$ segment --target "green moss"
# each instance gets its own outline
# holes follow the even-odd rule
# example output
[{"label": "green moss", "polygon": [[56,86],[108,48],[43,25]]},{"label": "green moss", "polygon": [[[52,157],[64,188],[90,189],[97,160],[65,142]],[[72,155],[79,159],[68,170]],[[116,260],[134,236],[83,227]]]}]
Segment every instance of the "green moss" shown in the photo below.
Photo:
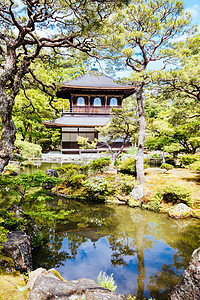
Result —
[{"label": "green moss", "polygon": [[51,268],[50,273],[54,274],[57,278],[64,282],[68,282],[64,279],[63,278],[57,270],[53,269],[52,270]]},{"label": "green moss", "polygon": [[129,206],[132,207],[140,207],[141,206],[141,202],[137,200],[130,199],[129,202]]},{"label": "green moss", "polygon": [[1,274],[0,279],[0,289],[1,293],[0,296],[0,300],[8,299],[11,300],[23,300],[27,299],[27,295],[26,284],[22,275],[18,272],[15,271],[9,274],[7,273],[5,274]]}]

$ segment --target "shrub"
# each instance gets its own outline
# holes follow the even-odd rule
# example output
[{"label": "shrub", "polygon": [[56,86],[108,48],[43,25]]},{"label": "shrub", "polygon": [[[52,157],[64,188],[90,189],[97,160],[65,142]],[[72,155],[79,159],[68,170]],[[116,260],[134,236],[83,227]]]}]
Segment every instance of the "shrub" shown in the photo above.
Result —
[{"label": "shrub", "polygon": [[166,171],[168,171],[174,168],[175,167],[170,164],[166,163],[161,163],[163,164],[159,167],[162,169],[166,169]]},{"label": "shrub", "polygon": [[179,157],[179,161],[181,165],[182,166],[186,166],[191,164],[200,159],[199,156],[198,156],[194,154],[187,154],[183,155]]},{"label": "shrub", "polygon": [[86,179],[86,175],[82,174],[75,174],[74,176],[73,171],[70,175],[69,173],[68,175],[63,183],[65,186],[70,187],[76,190],[77,189],[81,187],[82,186],[82,182]]},{"label": "shrub", "polygon": [[70,164],[69,164],[67,165],[56,168],[56,172],[57,171],[62,175],[66,175],[70,172],[71,173],[73,169],[73,174],[83,174],[87,175],[88,174],[89,166],[87,165]]},{"label": "shrub", "polygon": [[193,170],[197,172],[200,172],[200,161],[195,161],[195,162],[189,165],[189,167],[192,171]]},{"label": "shrub", "polygon": [[136,172],[136,164],[135,157],[130,157],[128,158],[127,158],[119,163],[119,167],[118,167],[120,172],[122,172],[124,174],[130,174],[135,176]]},{"label": "shrub", "polygon": [[102,172],[105,168],[106,167],[110,165],[111,163],[111,162],[110,158],[105,157],[101,157],[101,158],[96,159],[91,162],[89,166],[91,170],[97,171],[98,172]]},{"label": "shrub", "polygon": [[90,200],[91,201],[93,200],[103,202],[101,201],[105,201],[106,196],[107,196],[111,195],[114,191],[112,187],[111,187],[105,177],[94,177],[86,180],[83,184],[85,190],[84,191],[84,196]]},{"label": "shrub", "polygon": [[19,167],[17,165],[13,164],[9,164],[5,167],[4,174],[9,175],[17,175],[19,171]]},{"label": "shrub", "polygon": [[[135,177],[136,173],[136,162],[135,157],[129,157],[124,160],[120,162],[119,161],[119,166],[118,168],[121,173],[126,174],[134,175]],[[145,158],[144,161],[144,169],[146,169],[149,165],[149,160],[150,162],[149,158]]]},{"label": "shrub", "polygon": [[20,152],[21,155],[27,157],[41,157],[42,153],[42,149],[40,145],[38,145],[24,141],[17,140],[15,143],[15,146],[19,148]]},{"label": "shrub", "polygon": [[147,204],[143,204],[142,206],[143,208],[155,211],[160,211],[160,208],[161,202],[163,199],[163,197],[161,193],[157,193],[152,197],[151,197],[149,202]]},{"label": "shrub", "polygon": [[113,274],[110,275],[112,276],[106,276],[105,272],[101,273],[103,272],[101,271],[98,276],[97,279],[98,284],[103,287],[105,287],[109,289],[113,292],[115,292],[115,291],[117,287],[117,285],[115,285],[115,280],[114,282]]},{"label": "shrub", "polygon": [[189,206],[193,205],[192,204],[191,190],[185,187],[175,184],[169,184],[171,185],[166,185],[163,189],[162,194],[163,200],[168,203],[169,202],[173,203],[171,204],[183,203]]}]

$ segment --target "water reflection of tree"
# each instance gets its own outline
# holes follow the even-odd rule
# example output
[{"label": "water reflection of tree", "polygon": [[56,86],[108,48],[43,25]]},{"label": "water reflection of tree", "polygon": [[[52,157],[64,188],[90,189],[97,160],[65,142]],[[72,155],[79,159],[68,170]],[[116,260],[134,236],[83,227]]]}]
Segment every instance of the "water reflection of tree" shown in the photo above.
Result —
[{"label": "water reflection of tree", "polygon": [[[186,220],[180,220],[178,222],[173,220],[168,228],[168,234],[166,234],[166,238],[167,242],[172,248],[177,250],[173,257],[173,264],[168,264],[170,265],[163,264],[160,271],[156,272],[153,276],[150,276],[149,281],[148,288],[150,291],[151,297],[155,297],[155,299],[168,299],[168,295],[171,290],[181,279],[183,271],[187,266],[193,251],[200,246],[200,242],[199,231],[200,224],[196,224],[196,226],[192,226],[188,224]],[[179,234],[173,230],[175,222],[177,223]],[[192,223],[192,221],[189,222]]]},{"label": "water reflection of tree", "polygon": [[119,236],[108,236],[109,244],[110,242],[110,247],[112,251],[111,258],[111,262],[112,266],[116,267],[117,266],[128,266],[128,265],[125,260],[126,257],[129,256],[134,256],[135,254],[134,244],[132,240],[125,235],[125,233],[123,233]]}]

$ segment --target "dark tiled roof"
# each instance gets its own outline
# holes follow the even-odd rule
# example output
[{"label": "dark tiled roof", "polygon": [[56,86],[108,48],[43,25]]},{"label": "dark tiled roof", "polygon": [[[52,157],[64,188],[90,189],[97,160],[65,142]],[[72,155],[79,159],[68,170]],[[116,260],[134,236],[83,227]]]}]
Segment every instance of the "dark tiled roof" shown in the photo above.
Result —
[{"label": "dark tiled roof", "polygon": [[113,88],[117,88],[132,87],[134,86],[126,85],[119,84],[114,82],[114,79],[108,76],[101,74],[96,75],[89,73],[72,80],[68,82],[64,82],[63,85],[67,86],[80,87],[86,87]]},{"label": "dark tiled roof", "polygon": [[110,120],[110,116],[94,116],[84,115],[80,116],[74,115],[64,115],[63,117],[53,120],[47,121],[43,121],[43,124],[51,126],[63,127],[65,126],[69,127],[72,126],[94,127],[99,126],[105,126]]}]

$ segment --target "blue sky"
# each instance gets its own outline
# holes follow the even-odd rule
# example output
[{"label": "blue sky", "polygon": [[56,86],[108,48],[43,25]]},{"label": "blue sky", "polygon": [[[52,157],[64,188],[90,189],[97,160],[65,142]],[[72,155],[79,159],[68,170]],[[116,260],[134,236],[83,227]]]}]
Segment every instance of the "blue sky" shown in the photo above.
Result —
[{"label": "blue sky", "polygon": [[188,11],[192,13],[193,17],[193,23],[198,25],[199,29],[200,32],[200,0],[182,0],[184,4],[184,8]]}]

